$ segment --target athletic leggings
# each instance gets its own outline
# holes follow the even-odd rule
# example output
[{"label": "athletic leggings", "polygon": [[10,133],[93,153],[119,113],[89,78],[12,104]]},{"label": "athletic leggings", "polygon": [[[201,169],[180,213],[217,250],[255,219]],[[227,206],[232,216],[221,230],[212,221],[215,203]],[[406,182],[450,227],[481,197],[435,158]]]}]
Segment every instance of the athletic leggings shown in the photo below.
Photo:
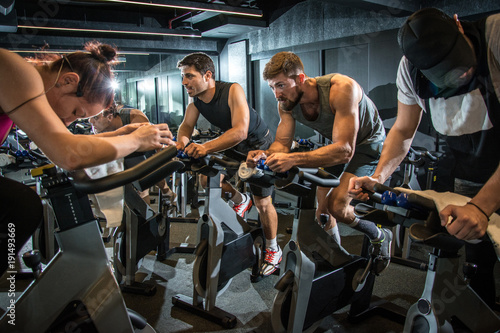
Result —
[{"label": "athletic leggings", "polygon": [[41,223],[43,218],[43,209],[41,201],[36,192],[29,187],[23,184],[4,177],[0,176],[0,266],[0,276],[8,269],[13,271],[14,267],[8,267],[13,256],[18,254],[21,249],[26,242],[32,235]]}]

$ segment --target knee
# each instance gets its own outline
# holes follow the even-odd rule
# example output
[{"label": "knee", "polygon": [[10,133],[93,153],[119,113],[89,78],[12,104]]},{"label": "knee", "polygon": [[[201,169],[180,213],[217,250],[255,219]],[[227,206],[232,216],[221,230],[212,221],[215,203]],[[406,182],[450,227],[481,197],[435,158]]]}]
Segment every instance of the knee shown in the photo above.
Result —
[{"label": "knee", "polygon": [[270,196],[266,197],[253,196],[253,200],[256,207],[260,215],[261,214],[268,214],[276,211],[272,203],[272,200]]},{"label": "knee", "polygon": [[347,202],[342,198],[332,198],[329,202],[328,208],[328,212],[337,220],[343,222],[346,220],[348,208],[348,202]]}]

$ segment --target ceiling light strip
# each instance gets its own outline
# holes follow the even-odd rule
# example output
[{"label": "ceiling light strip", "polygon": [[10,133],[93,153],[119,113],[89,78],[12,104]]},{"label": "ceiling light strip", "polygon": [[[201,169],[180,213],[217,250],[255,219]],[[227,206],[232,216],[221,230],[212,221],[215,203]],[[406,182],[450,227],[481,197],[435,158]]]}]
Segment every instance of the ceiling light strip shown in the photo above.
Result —
[{"label": "ceiling light strip", "polygon": [[160,7],[176,9],[195,10],[211,12],[216,12],[226,14],[233,14],[247,16],[258,17],[262,17],[263,15],[261,11],[252,9],[241,8],[241,11],[220,9],[206,8],[202,6],[197,7],[197,6],[174,5],[158,3],[148,3],[139,1],[125,0],[102,0],[105,2],[110,2],[126,4],[137,5],[149,6],[156,7]]},{"label": "ceiling light strip", "polygon": [[116,30],[94,29],[79,28],[57,27],[37,26],[19,25],[18,24],[18,28],[37,29],[43,30],[70,31],[86,32],[99,33],[106,33],[129,34],[149,35],[158,36],[169,36],[190,37],[201,37],[201,34],[191,34],[159,32],[137,31]]},{"label": "ceiling light strip", "polygon": [[[48,54],[67,54],[72,53],[77,51],[81,52],[85,52],[88,53],[87,51],[77,50],[54,50],[50,51],[46,50],[37,50],[15,49],[9,49],[9,51],[17,53],[27,53]],[[149,53],[142,52],[124,51],[119,51],[118,50],[117,55],[135,55],[148,56],[151,54]]]}]

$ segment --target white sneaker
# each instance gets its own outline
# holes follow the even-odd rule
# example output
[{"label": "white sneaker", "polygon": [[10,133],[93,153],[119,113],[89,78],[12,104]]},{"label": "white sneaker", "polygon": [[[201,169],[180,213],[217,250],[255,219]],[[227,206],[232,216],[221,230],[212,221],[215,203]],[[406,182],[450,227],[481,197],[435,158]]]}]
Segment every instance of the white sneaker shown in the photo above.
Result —
[{"label": "white sneaker", "polygon": [[236,204],[233,206],[233,210],[239,215],[240,215],[243,219],[244,217],[245,212],[249,211],[252,206],[252,201],[250,195],[246,194],[247,193],[242,193],[243,199],[241,203],[240,204]]},{"label": "white sneaker", "polygon": [[263,262],[260,271],[260,275],[264,276],[265,277],[271,275],[279,266],[280,261],[281,263],[282,257],[282,251],[280,247],[278,245],[278,250],[274,251],[268,248],[265,251],[264,261]]}]

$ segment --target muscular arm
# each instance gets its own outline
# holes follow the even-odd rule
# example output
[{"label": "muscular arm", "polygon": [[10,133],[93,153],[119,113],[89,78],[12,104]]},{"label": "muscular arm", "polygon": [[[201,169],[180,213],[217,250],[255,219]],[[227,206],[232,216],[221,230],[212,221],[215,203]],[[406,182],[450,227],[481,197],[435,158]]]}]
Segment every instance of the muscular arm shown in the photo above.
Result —
[{"label": "muscular arm", "polygon": [[375,178],[381,183],[385,182],[400,164],[408,152],[419,124],[422,116],[422,109],[417,105],[407,105],[398,101],[398,112],[396,120],[387,137],[384,144],[380,159],[373,177]]},{"label": "muscular arm", "polygon": [[398,114],[396,120],[387,137],[384,144],[379,162],[373,176],[357,177],[351,178],[348,191],[350,195],[359,200],[368,200],[368,195],[362,190],[373,190],[373,186],[377,183],[384,183],[400,164],[408,152],[421,119],[422,111],[419,105],[407,105],[398,101]]},{"label": "muscular arm", "polygon": [[[295,119],[292,117],[290,112],[283,111],[278,102],[278,112],[280,117],[280,121],[277,128],[274,142],[270,146],[266,151],[258,150],[250,151],[247,156],[247,165],[250,167],[255,167],[259,160],[266,159],[272,155],[277,156],[278,153],[288,153],[290,152],[294,134],[295,130]],[[286,156],[289,154],[283,154]]]},{"label": "muscular arm", "polygon": [[[161,126],[148,126],[129,135],[111,138],[102,138],[85,135],[74,135],[70,133],[52,109],[45,96],[40,96],[8,115],[40,148],[52,162],[65,169],[72,170],[100,164],[125,156],[137,150],[146,150],[160,148],[163,143],[167,143],[168,127],[166,129]],[[34,67],[17,55],[5,50],[0,50],[0,107],[2,111],[11,110],[25,101],[41,93],[45,90],[41,77]]]},{"label": "muscular arm", "polygon": [[228,103],[231,114],[231,123],[232,127],[215,139],[206,142],[203,145],[207,153],[211,153],[225,150],[234,146],[245,140],[247,138],[250,119],[250,112],[244,91],[240,85],[236,83],[231,85],[229,92]]},{"label": "muscular arm", "polygon": [[278,109],[280,120],[276,131],[275,140],[265,152],[266,156],[270,156],[272,154],[281,152],[286,153],[290,152],[295,130],[295,120],[292,116],[290,112],[283,111],[280,107],[278,102]]},{"label": "muscular arm", "polygon": [[357,134],[359,128],[358,113],[358,105],[362,97],[362,93],[361,89],[357,83],[349,77],[341,75],[336,75],[332,80],[332,86],[330,92],[329,100],[331,112],[335,113],[335,119],[332,130],[332,144],[307,152],[301,152],[289,154],[288,166],[321,167],[330,166],[349,162],[353,155],[354,151]]},{"label": "muscular arm", "polygon": [[185,117],[179,127],[177,135],[178,149],[182,149],[186,146],[190,139],[192,135],[194,128],[199,117],[199,113],[198,109],[194,105],[194,103],[190,103],[186,109]]}]

